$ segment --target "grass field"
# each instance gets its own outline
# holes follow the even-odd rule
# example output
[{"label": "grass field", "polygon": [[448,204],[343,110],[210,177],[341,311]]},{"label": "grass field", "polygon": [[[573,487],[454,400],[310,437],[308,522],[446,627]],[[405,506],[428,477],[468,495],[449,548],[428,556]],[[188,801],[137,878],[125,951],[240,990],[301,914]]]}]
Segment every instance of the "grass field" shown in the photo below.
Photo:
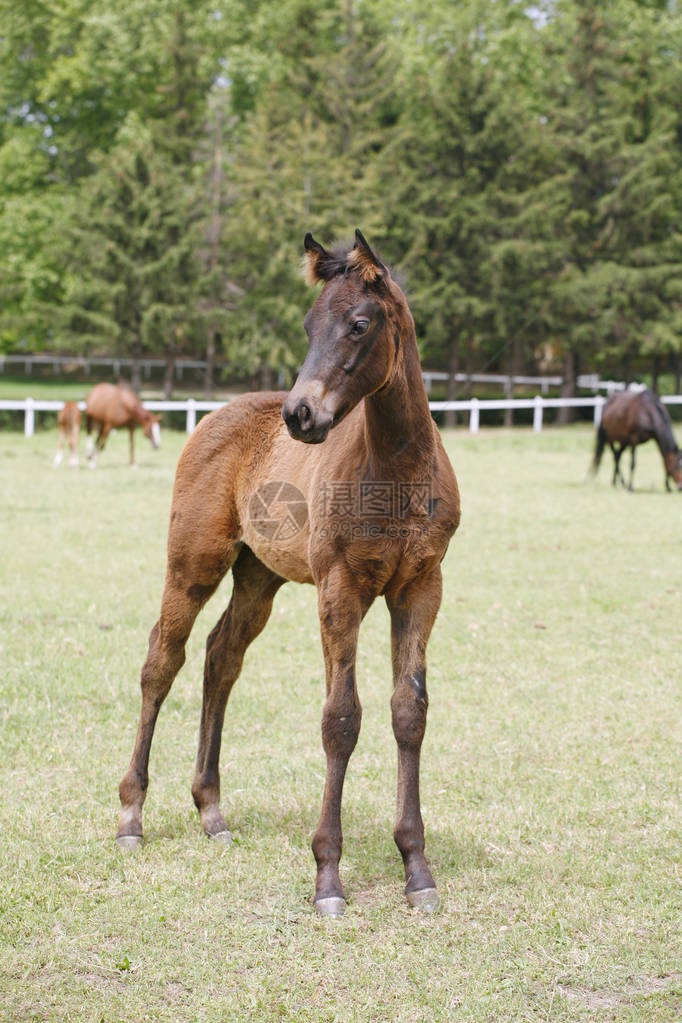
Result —
[{"label": "grass field", "polygon": [[158,454],[139,438],[139,470],[127,469],[127,436],[113,436],[95,472],[51,469],[57,433],[0,433],[2,569],[0,708],[0,1021],[93,1021],[297,1021],[669,1021],[682,1018],[680,753],[682,653],[680,640],[682,495],[664,493],[658,450],[640,449],[634,495],[612,490],[607,459],[595,483],[585,481],[593,435],[591,429],[450,432],[445,438],[463,491],[463,521],[445,562],[445,598],[429,649],[430,718],[424,745],[422,800],[430,860],[441,891],[441,909],[433,916],[414,915],[402,896],[402,867],[392,839],[396,755],[391,731],[388,615],[377,603],[362,628],[358,678],[364,710],[362,734],[350,766],[345,793],[343,878],[350,904],[343,920],[319,920],[312,911],[314,862],[309,846],[321,802],[324,765],[319,729],[324,686],[313,589],[291,585],[279,593],[270,625],[251,649],[228,709],[222,755],[223,809],[238,840],[228,849],[203,838],[189,792],[199,719],[203,642],[228,599],[227,583],[204,610],[189,643],[188,660],[162,711],[152,752],[145,846],[137,856],[122,856],[114,845],[118,782],[130,757],[139,708],[138,673],[159,606],[172,478],[183,437],[166,433]]}]

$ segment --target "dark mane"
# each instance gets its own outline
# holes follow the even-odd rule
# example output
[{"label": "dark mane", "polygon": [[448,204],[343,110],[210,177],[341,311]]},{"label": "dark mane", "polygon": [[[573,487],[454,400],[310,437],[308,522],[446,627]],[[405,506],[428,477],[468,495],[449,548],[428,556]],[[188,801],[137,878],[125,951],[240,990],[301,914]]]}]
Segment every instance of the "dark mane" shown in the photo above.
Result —
[{"label": "dark mane", "polygon": [[678,450],[669,415],[658,394],[648,389],[642,393],[643,399],[647,402],[653,414],[656,431],[656,438],[663,454]]},{"label": "dark mane", "polygon": [[353,247],[353,243],[340,241],[337,242],[328,250],[330,258],[324,263],[324,268],[320,270],[320,275],[326,280],[330,280],[335,277],[346,273],[350,268],[348,262],[349,255]]},{"label": "dark mane", "polygon": [[[337,276],[347,273],[354,269],[354,263],[349,258],[354,248],[354,243],[346,241],[337,241],[328,250],[330,258],[325,264],[323,276],[325,280],[329,280]],[[391,277],[395,280],[393,269],[388,264],[384,264],[389,271]],[[374,251],[377,259],[381,260],[380,254],[375,248]]]},{"label": "dark mane", "polygon": [[354,243],[338,242],[332,245],[329,250],[317,243],[310,233],[306,234],[304,241],[303,273],[308,284],[313,285],[320,282],[326,283],[337,277],[346,275],[353,271],[357,271],[366,283],[380,282],[384,277],[390,276],[390,270],[370,248],[361,233],[357,230]]}]

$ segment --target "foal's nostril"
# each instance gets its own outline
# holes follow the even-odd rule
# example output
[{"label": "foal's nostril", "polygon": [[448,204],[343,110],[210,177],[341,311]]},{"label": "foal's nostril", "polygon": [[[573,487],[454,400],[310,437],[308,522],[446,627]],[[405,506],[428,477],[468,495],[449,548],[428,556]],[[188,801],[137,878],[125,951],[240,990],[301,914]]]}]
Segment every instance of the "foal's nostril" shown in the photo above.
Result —
[{"label": "foal's nostril", "polygon": [[312,413],[310,408],[306,403],[301,403],[298,407],[296,411],[300,426],[302,430],[309,430],[312,426]]}]

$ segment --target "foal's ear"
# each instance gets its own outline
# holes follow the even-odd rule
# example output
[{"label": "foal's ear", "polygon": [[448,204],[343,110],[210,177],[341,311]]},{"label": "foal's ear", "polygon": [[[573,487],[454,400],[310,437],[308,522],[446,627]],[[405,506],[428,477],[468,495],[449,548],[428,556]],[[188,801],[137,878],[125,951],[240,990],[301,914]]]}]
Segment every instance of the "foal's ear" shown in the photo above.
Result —
[{"label": "foal's ear", "polygon": [[374,253],[358,228],[355,232],[355,243],[348,256],[348,265],[358,270],[364,281],[369,283],[384,277],[388,274],[387,269]]},{"label": "foal's ear", "polygon": [[303,272],[307,284],[312,285],[320,281],[328,280],[331,275],[330,270],[333,258],[313,237],[309,231],[305,236],[304,243]]}]

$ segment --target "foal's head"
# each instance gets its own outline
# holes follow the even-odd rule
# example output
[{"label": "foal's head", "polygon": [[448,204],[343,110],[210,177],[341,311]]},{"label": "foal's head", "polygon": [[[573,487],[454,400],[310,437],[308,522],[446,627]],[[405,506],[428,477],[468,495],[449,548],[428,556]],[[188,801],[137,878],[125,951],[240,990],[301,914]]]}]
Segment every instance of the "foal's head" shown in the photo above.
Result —
[{"label": "foal's head", "polygon": [[386,266],[377,258],[360,232],[356,231],[353,248],[328,252],[308,233],[304,240],[306,278],[309,283],[322,282],[323,288],[303,322],[309,339],[308,352],[295,384],[283,405],[282,414],[292,438],[308,443],[319,443],[325,440],[330,429],[336,425],[365,397],[379,390],[389,380],[396,358],[402,318],[409,315],[402,293],[392,280]]},{"label": "foal's head", "polygon": [[145,418],[141,424],[143,433],[151,442],[154,448],[157,449],[160,447],[160,417],[148,412],[145,410],[146,414]]}]

